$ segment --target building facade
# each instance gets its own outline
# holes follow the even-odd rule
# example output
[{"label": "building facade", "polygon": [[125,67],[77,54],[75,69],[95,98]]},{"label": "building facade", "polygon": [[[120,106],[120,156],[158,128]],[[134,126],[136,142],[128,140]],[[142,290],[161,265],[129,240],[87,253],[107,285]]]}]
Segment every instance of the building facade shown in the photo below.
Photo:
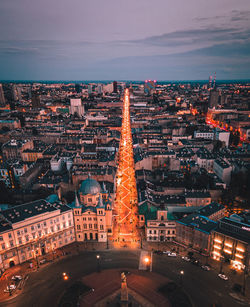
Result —
[{"label": "building facade", "polygon": [[250,263],[250,215],[245,214],[237,215],[235,214],[228,218],[226,217],[220,220],[217,229],[213,231],[212,235],[211,256],[213,259],[224,262],[230,262],[233,268],[240,269],[246,269],[247,273],[249,271]]},{"label": "building facade", "polygon": [[75,237],[73,219],[73,214],[71,208],[57,201],[52,204],[45,200],[40,200],[21,205],[2,211],[0,214],[1,223],[0,228],[0,268],[4,270],[9,267],[46,254],[75,241]]},{"label": "building facade", "polygon": [[79,196],[76,193],[75,201],[73,209],[75,228],[76,240],[81,242],[88,241],[107,242],[108,236],[112,236],[112,197],[107,191],[103,190],[98,182],[89,177],[82,182],[80,188],[78,192]]},{"label": "building facade", "polygon": [[176,225],[175,221],[172,221],[168,220],[167,215],[167,210],[158,210],[157,213],[157,218],[153,220],[147,220],[145,232],[146,232],[146,240],[150,242],[160,242],[171,241],[175,238],[176,234]]}]

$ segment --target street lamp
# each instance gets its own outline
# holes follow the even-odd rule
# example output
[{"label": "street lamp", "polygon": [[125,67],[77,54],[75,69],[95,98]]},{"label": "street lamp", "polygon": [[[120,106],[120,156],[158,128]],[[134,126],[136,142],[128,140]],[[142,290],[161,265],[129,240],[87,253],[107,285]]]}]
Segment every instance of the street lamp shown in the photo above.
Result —
[{"label": "street lamp", "polygon": [[69,278],[68,275],[64,272],[62,274],[63,276],[63,278],[66,282]]},{"label": "street lamp", "polygon": [[144,260],[144,261],[146,265],[146,269],[149,270],[150,260],[150,258],[149,257],[145,257]]},{"label": "street lamp", "polygon": [[97,261],[97,271],[100,272],[100,255],[96,255]]},{"label": "street lamp", "polygon": [[183,278],[184,272],[182,269],[180,272],[180,286],[184,285],[183,284]]}]

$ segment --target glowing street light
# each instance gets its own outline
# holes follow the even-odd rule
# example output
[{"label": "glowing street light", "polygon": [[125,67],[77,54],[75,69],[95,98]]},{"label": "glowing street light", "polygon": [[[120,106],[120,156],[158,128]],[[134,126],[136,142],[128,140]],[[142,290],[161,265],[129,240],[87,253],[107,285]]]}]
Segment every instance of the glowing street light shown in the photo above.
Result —
[{"label": "glowing street light", "polygon": [[180,286],[184,285],[183,284],[183,278],[184,272],[182,269],[180,272]]},{"label": "glowing street light", "polygon": [[64,272],[62,274],[64,280],[67,281],[69,279],[68,275]]}]

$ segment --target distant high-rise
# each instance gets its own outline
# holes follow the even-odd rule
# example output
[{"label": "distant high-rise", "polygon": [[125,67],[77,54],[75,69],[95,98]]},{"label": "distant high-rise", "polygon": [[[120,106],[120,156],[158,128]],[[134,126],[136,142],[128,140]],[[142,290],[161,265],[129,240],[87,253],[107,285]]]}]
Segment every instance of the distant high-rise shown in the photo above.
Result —
[{"label": "distant high-rise", "polygon": [[116,93],[117,93],[118,88],[117,85],[117,81],[114,81],[113,84],[113,92]]},{"label": "distant high-rise", "polygon": [[147,94],[151,94],[155,93],[156,85],[156,80],[145,80],[144,87],[144,92]]},{"label": "distant high-rise", "polygon": [[3,88],[1,83],[0,85],[0,105],[3,106],[5,105],[5,100]]},{"label": "distant high-rise", "polygon": [[84,115],[84,107],[80,98],[76,99],[77,98],[71,98],[70,101],[70,114],[72,115],[76,114],[80,117],[83,117]]},{"label": "distant high-rise", "polygon": [[32,92],[32,107],[35,108],[39,108],[41,106],[40,95],[36,92]]},{"label": "distant high-rise", "polygon": [[81,85],[79,84],[75,84],[75,89],[76,93],[81,93]]},{"label": "distant high-rise", "polygon": [[92,84],[89,84],[88,87],[88,94],[91,95],[92,93]]},{"label": "distant high-rise", "polygon": [[216,108],[218,106],[220,97],[220,93],[217,89],[213,89],[210,91],[209,102],[209,108],[214,108],[212,107]]},{"label": "distant high-rise", "polygon": [[212,80],[213,78],[210,74],[209,79],[208,89],[211,89],[212,87]]},{"label": "distant high-rise", "polygon": [[14,103],[13,90],[14,84],[8,83],[3,83],[2,85],[5,101],[6,105],[7,104],[13,105]]}]

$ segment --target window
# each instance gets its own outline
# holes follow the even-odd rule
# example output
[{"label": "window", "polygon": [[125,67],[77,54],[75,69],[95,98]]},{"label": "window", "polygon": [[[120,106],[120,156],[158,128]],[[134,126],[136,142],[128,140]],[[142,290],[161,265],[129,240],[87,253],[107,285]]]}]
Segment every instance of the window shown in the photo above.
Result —
[{"label": "window", "polygon": [[37,224],[37,228],[40,229],[40,224]]},{"label": "window", "polygon": [[103,225],[100,225],[100,229],[103,230],[104,229]]},{"label": "window", "polygon": [[86,229],[87,229],[87,224],[83,224],[83,228]]},{"label": "window", "polygon": [[10,232],[8,235],[9,238],[12,238],[12,234]]},{"label": "window", "polygon": [[58,232],[60,229],[60,225],[58,223],[57,228]]},{"label": "window", "polygon": [[32,236],[34,240],[35,238],[35,233],[32,233]]},{"label": "window", "polygon": [[63,224],[63,228],[66,228],[66,225],[64,221]]},{"label": "window", "polygon": [[81,229],[80,225],[77,225],[77,230],[80,230]]},{"label": "window", "polygon": [[97,224],[94,224],[94,228],[97,229]]},{"label": "window", "polygon": [[43,223],[46,228],[46,221]]},{"label": "window", "polygon": [[88,198],[88,202],[92,202],[92,198]]},{"label": "window", "polygon": [[[17,235],[20,236],[20,231],[17,231]],[[9,235],[9,237],[10,237],[10,236]]]},{"label": "window", "polygon": [[3,236],[0,236],[0,241],[3,241]]},{"label": "window", "polygon": [[3,250],[5,249],[5,245],[4,242],[1,246]]},{"label": "window", "polygon": [[10,247],[14,247],[13,241],[10,241]]},{"label": "window", "polygon": [[31,231],[34,231],[34,226],[31,226]]},{"label": "window", "polygon": [[24,228],[24,233],[27,233],[27,228]]},{"label": "window", "polygon": [[71,224],[71,220],[69,220],[69,226],[73,225]]},{"label": "window", "polygon": [[29,236],[27,234],[26,236],[25,239],[26,237],[26,242],[30,241],[29,240]]},{"label": "window", "polygon": [[92,218],[90,217],[87,219],[90,221],[92,221]]},{"label": "window", "polygon": [[149,230],[149,234],[152,234],[152,230]]},{"label": "window", "polygon": [[89,224],[89,229],[92,229],[92,224]]},{"label": "window", "polygon": [[161,216],[161,220],[164,220],[164,216]]}]

